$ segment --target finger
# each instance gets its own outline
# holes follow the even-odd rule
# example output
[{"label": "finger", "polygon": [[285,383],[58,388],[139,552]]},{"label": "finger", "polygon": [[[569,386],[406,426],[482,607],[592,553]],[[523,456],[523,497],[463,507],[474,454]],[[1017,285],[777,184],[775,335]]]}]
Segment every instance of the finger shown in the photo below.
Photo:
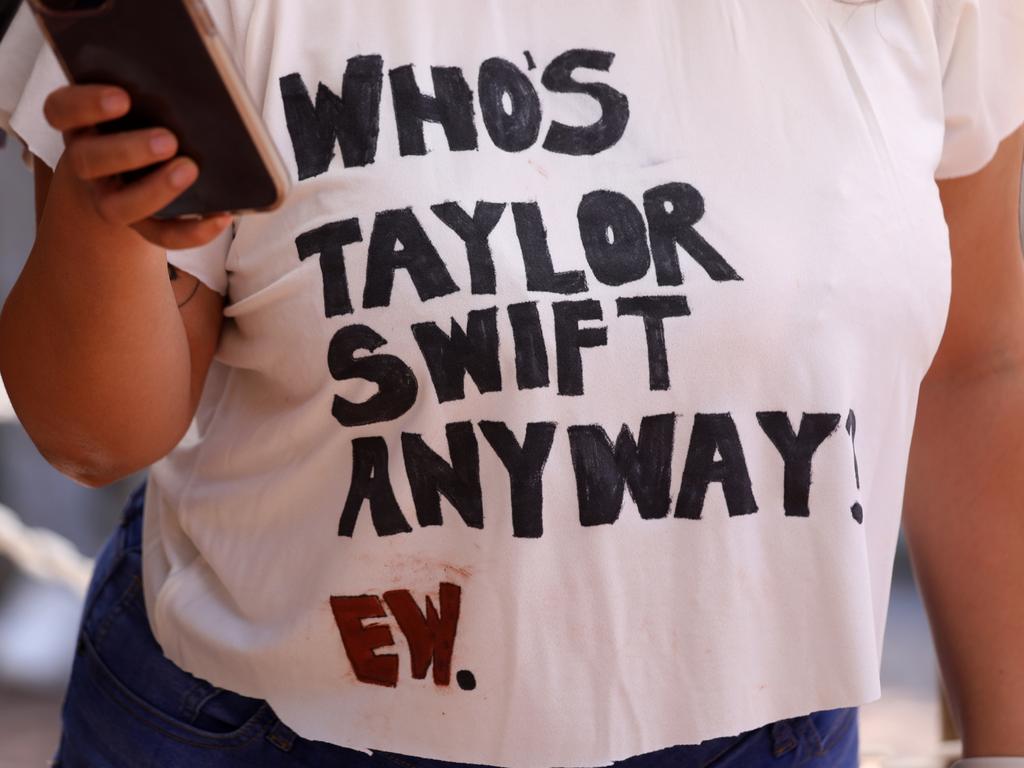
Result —
[{"label": "finger", "polygon": [[176,221],[164,221],[149,219],[133,225],[134,229],[148,241],[169,250],[178,250],[202,246],[214,240],[233,221],[230,214],[221,214],[198,220]]},{"label": "finger", "polygon": [[99,85],[70,85],[56,89],[47,96],[43,106],[44,115],[52,127],[59,131],[66,132],[82,129],[122,116],[128,112],[131,105],[130,98],[127,92],[115,86]]},{"label": "finger", "polygon": [[175,200],[186,189],[194,183],[198,176],[198,168],[193,160],[185,157],[179,157],[161,166],[137,181],[116,188],[96,186],[96,209],[100,216],[110,224],[127,225],[149,218]]},{"label": "finger", "polygon": [[178,148],[178,142],[172,132],[157,128],[106,135],[96,134],[80,136],[69,144],[66,153],[76,175],[82,180],[92,180],[114,175],[126,171],[139,169],[173,157]]}]

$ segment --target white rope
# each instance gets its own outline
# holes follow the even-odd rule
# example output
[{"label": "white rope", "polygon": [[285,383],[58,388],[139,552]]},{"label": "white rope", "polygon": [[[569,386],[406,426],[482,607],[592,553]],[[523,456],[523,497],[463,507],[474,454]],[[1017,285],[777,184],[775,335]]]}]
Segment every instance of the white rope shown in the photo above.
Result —
[{"label": "white rope", "polygon": [[[8,557],[22,570],[41,579],[62,583],[80,596],[85,596],[93,568],[93,561],[83,555],[65,538],[47,529],[27,527],[11,509],[0,503],[0,554]],[[0,379],[0,423],[18,421],[3,384]]]},{"label": "white rope", "polygon": [[80,596],[85,596],[94,564],[92,560],[84,556],[66,539],[50,530],[42,528],[30,528],[24,525],[12,510],[0,503],[0,554],[8,557],[23,571],[41,579],[58,582],[68,587]]}]

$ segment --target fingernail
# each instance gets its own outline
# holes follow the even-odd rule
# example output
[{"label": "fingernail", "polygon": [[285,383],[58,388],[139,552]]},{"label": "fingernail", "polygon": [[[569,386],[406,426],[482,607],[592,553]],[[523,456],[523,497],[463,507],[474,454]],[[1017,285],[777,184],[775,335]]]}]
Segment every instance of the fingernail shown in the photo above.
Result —
[{"label": "fingernail", "polygon": [[197,169],[195,165],[189,162],[183,162],[170,173],[170,182],[174,188],[184,188],[190,185],[197,177]]},{"label": "fingernail", "polygon": [[130,105],[128,97],[123,92],[117,91],[107,91],[101,98],[101,106],[105,113],[110,114],[120,114],[127,111]]},{"label": "fingernail", "polygon": [[171,134],[161,132],[151,137],[150,142],[151,151],[156,155],[162,156],[169,154],[174,151],[176,144],[176,140]]}]

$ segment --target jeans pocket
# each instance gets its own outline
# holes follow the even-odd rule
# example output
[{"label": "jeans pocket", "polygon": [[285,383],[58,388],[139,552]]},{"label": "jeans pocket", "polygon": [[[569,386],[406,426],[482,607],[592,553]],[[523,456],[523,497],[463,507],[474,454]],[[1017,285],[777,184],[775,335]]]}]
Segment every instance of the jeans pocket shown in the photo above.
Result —
[{"label": "jeans pocket", "polygon": [[275,719],[269,704],[262,700],[248,697],[220,688],[183,670],[165,656],[151,630],[144,599],[141,568],[141,553],[133,546],[122,551],[115,567],[98,590],[94,605],[83,621],[75,664],[82,669],[69,690],[68,698],[77,696],[77,704],[99,695],[114,719],[105,727],[130,733],[141,724],[158,733],[189,745],[222,748],[243,744],[270,726]]},{"label": "jeans pocket", "polygon": [[[247,745],[261,735],[277,720],[267,702],[256,701],[255,708],[225,717],[223,707],[216,717],[209,714],[199,718],[209,701],[199,701],[194,704],[197,717],[190,717],[153,694],[150,685],[131,685],[117,675],[97,652],[87,636],[83,643],[83,649],[76,663],[82,664],[87,690],[78,692],[90,697],[95,705],[94,693],[102,694],[106,704],[114,704],[119,712],[113,717],[104,718],[103,728],[110,740],[124,739],[142,744],[163,738],[188,746],[220,750]],[[151,678],[154,686],[170,682],[164,673]],[[182,670],[182,681],[191,682],[191,676]],[[183,706],[187,706],[187,695],[183,700]],[[99,706],[98,711],[110,708]]]},{"label": "jeans pocket", "polygon": [[218,734],[229,733],[242,729],[262,710],[268,707],[265,701],[239,695],[230,690],[214,687],[203,696],[195,708],[195,713],[191,720],[191,725],[195,728]]}]

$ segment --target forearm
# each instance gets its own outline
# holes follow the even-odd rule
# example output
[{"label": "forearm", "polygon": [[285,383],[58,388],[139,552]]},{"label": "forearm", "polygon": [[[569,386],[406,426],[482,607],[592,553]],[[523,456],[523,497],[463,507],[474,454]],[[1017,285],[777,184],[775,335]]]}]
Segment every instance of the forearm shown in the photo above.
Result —
[{"label": "forearm", "polygon": [[168,279],[165,250],[149,243],[130,228],[105,225],[80,198],[81,189],[54,183],[42,218],[35,246],[0,315],[0,370],[19,418],[41,452],[60,470],[84,482],[102,483],[145,466],[171,450],[187,427],[190,411],[190,365],[188,340]]},{"label": "forearm", "polygon": [[926,605],[952,709],[961,727],[965,755],[1024,755],[1024,592],[1024,365],[1017,365],[971,379],[925,379],[921,392],[907,478],[903,521],[915,573]]}]

